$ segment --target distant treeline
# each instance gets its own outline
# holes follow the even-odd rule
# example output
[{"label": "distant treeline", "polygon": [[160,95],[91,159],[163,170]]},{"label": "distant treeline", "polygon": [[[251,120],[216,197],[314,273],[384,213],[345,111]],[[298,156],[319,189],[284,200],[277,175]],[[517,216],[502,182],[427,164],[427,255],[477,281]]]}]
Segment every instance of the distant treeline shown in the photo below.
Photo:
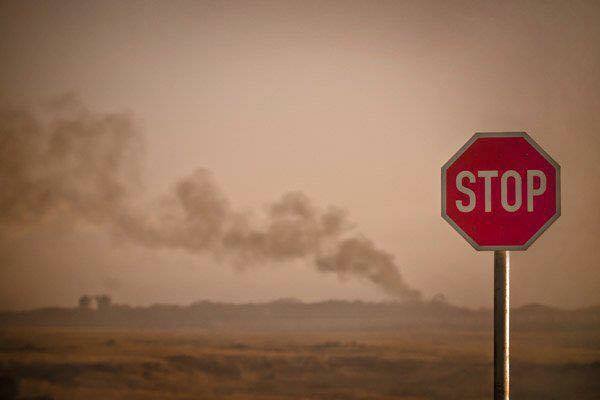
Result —
[{"label": "distant treeline", "polygon": [[[388,302],[341,301],[335,300],[311,303],[290,299],[283,299],[270,302],[238,304],[202,301],[185,306],[159,304],[146,307],[132,307],[127,305],[111,304],[96,309],[89,307],[63,308],[44,308],[26,311],[14,311],[0,312],[0,326],[113,326],[158,328],[195,327],[210,330],[298,331],[367,330],[391,330],[417,328],[490,329],[493,323],[491,309],[473,309],[458,307],[443,301],[416,302],[412,303]],[[600,329],[600,306],[571,310],[564,310],[537,304],[533,304],[511,310],[511,330],[534,330],[538,329],[563,330]]]}]

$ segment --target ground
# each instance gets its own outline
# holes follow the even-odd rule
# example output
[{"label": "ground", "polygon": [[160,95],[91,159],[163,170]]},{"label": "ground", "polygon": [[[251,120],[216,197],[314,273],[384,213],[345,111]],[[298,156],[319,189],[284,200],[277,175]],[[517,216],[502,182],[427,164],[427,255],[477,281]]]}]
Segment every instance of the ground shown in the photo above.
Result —
[{"label": "ground", "polygon": [[[492,366],[492,333],[484,330],[467,332],[414,330],[397,332],[266,332],[238,333],[196,330],[121,330],[109,328],[6,328],[0,331],[0,370],[3,398],[16,398],[10,393],[12,384],[19,393],[17,398],[76,399],[418,399],[489,399],[491,394]],[[512,338],[512,399],[600,399],[600,333],[592,330],[572,332],[514,332]]]}]

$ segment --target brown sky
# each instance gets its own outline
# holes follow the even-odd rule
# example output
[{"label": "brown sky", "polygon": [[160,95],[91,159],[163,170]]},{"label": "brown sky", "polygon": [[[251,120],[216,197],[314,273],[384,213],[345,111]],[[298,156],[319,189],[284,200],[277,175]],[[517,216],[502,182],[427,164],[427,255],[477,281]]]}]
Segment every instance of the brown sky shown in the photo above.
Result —
[{"label": "brown sky", "polygon": [[[301,190],[323,206],[332,204],[345,208],[358,229],[395,257],[407,281],[428,296],[440,292],[459,305],[489,306],[492,298],[492,254],[474,251],[440,216],[440,167],[475,131],[526,131],[562,165],[562,217],[526,252],[513,254],[512,296],[515,306],[533,301],[569,307],[600,303],[600,23],[599,2],[392,1],[388,2],[80,2],[0,2],[0,7],[0,102],[9,103],[37,102],[68,91],[76,92],[89,109],[99,112],[130,110],[145,138],[144,183],[148,197],[163,193],[173,182],[200,166],[209,169],[236,208],[259,210],[288,190]],[[24,308],[49,304],[72,305],[80,294],[108,292],[118,301],[141,305],[153,302],[187,302],[207,298],[231,302],[290,297],[313,300],[332,298],[385,299],[386,295],[368,282],[320,274],[302,261],[266,265],[253,271],[239,272],[210,258],[171,250],[153,250],[119,242],[97,227],[60,228],[55,221],[4,239],[0,279],[0,308]]]}]

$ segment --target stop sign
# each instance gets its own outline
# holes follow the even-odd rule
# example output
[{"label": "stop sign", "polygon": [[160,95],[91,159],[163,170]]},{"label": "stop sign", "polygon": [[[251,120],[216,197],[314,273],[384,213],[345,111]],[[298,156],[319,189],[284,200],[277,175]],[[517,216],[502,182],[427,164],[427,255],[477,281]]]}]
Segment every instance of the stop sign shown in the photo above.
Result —
[{"label": "stop sign", "polygon": [[476,250],[526,250],[560,215],[560,166],[529,136],[523,132],[508,133],[476,133],[442,168],[441,174],[442,184],[442,217],[470,243]]}]

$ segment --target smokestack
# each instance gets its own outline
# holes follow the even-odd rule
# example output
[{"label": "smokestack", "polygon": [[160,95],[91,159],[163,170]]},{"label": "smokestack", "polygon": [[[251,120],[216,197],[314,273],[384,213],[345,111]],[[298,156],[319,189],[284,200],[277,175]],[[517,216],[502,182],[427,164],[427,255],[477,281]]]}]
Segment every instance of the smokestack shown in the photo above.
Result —
[{"label": "smokestack", "polygon": [[138,156],[142,148],[142,140],[132,123],[129,115],[124,113],[100,114],[90,112],[74,96],[65,96],[44,109],[5,107],[0,110],[0,178],[3,189],[0,193],[0,220],[3,231],[12,226],[34,227],[47,219],[57,218],[83,221],[105,227],[119,237],[150,248],[182,249],[191,253],[208,253],[235,266],[251,267],[260,263],[288,261],[300,259],[313,260],[317,272],[336,273],[339,277],[354,276],[368,280],[390,295],[403,300],[419,300],[422,295],[405,283],[391,255],[377,248],[372,241],[354,233],[345,211],[335,207],[320,209],[302,192],[289,192],[270,205],[260,224],[233,210],[209,171],[201,168],[177,182],[164,203],[156,209],[142,210],[131,205],[131,200],[140,198]]}]

